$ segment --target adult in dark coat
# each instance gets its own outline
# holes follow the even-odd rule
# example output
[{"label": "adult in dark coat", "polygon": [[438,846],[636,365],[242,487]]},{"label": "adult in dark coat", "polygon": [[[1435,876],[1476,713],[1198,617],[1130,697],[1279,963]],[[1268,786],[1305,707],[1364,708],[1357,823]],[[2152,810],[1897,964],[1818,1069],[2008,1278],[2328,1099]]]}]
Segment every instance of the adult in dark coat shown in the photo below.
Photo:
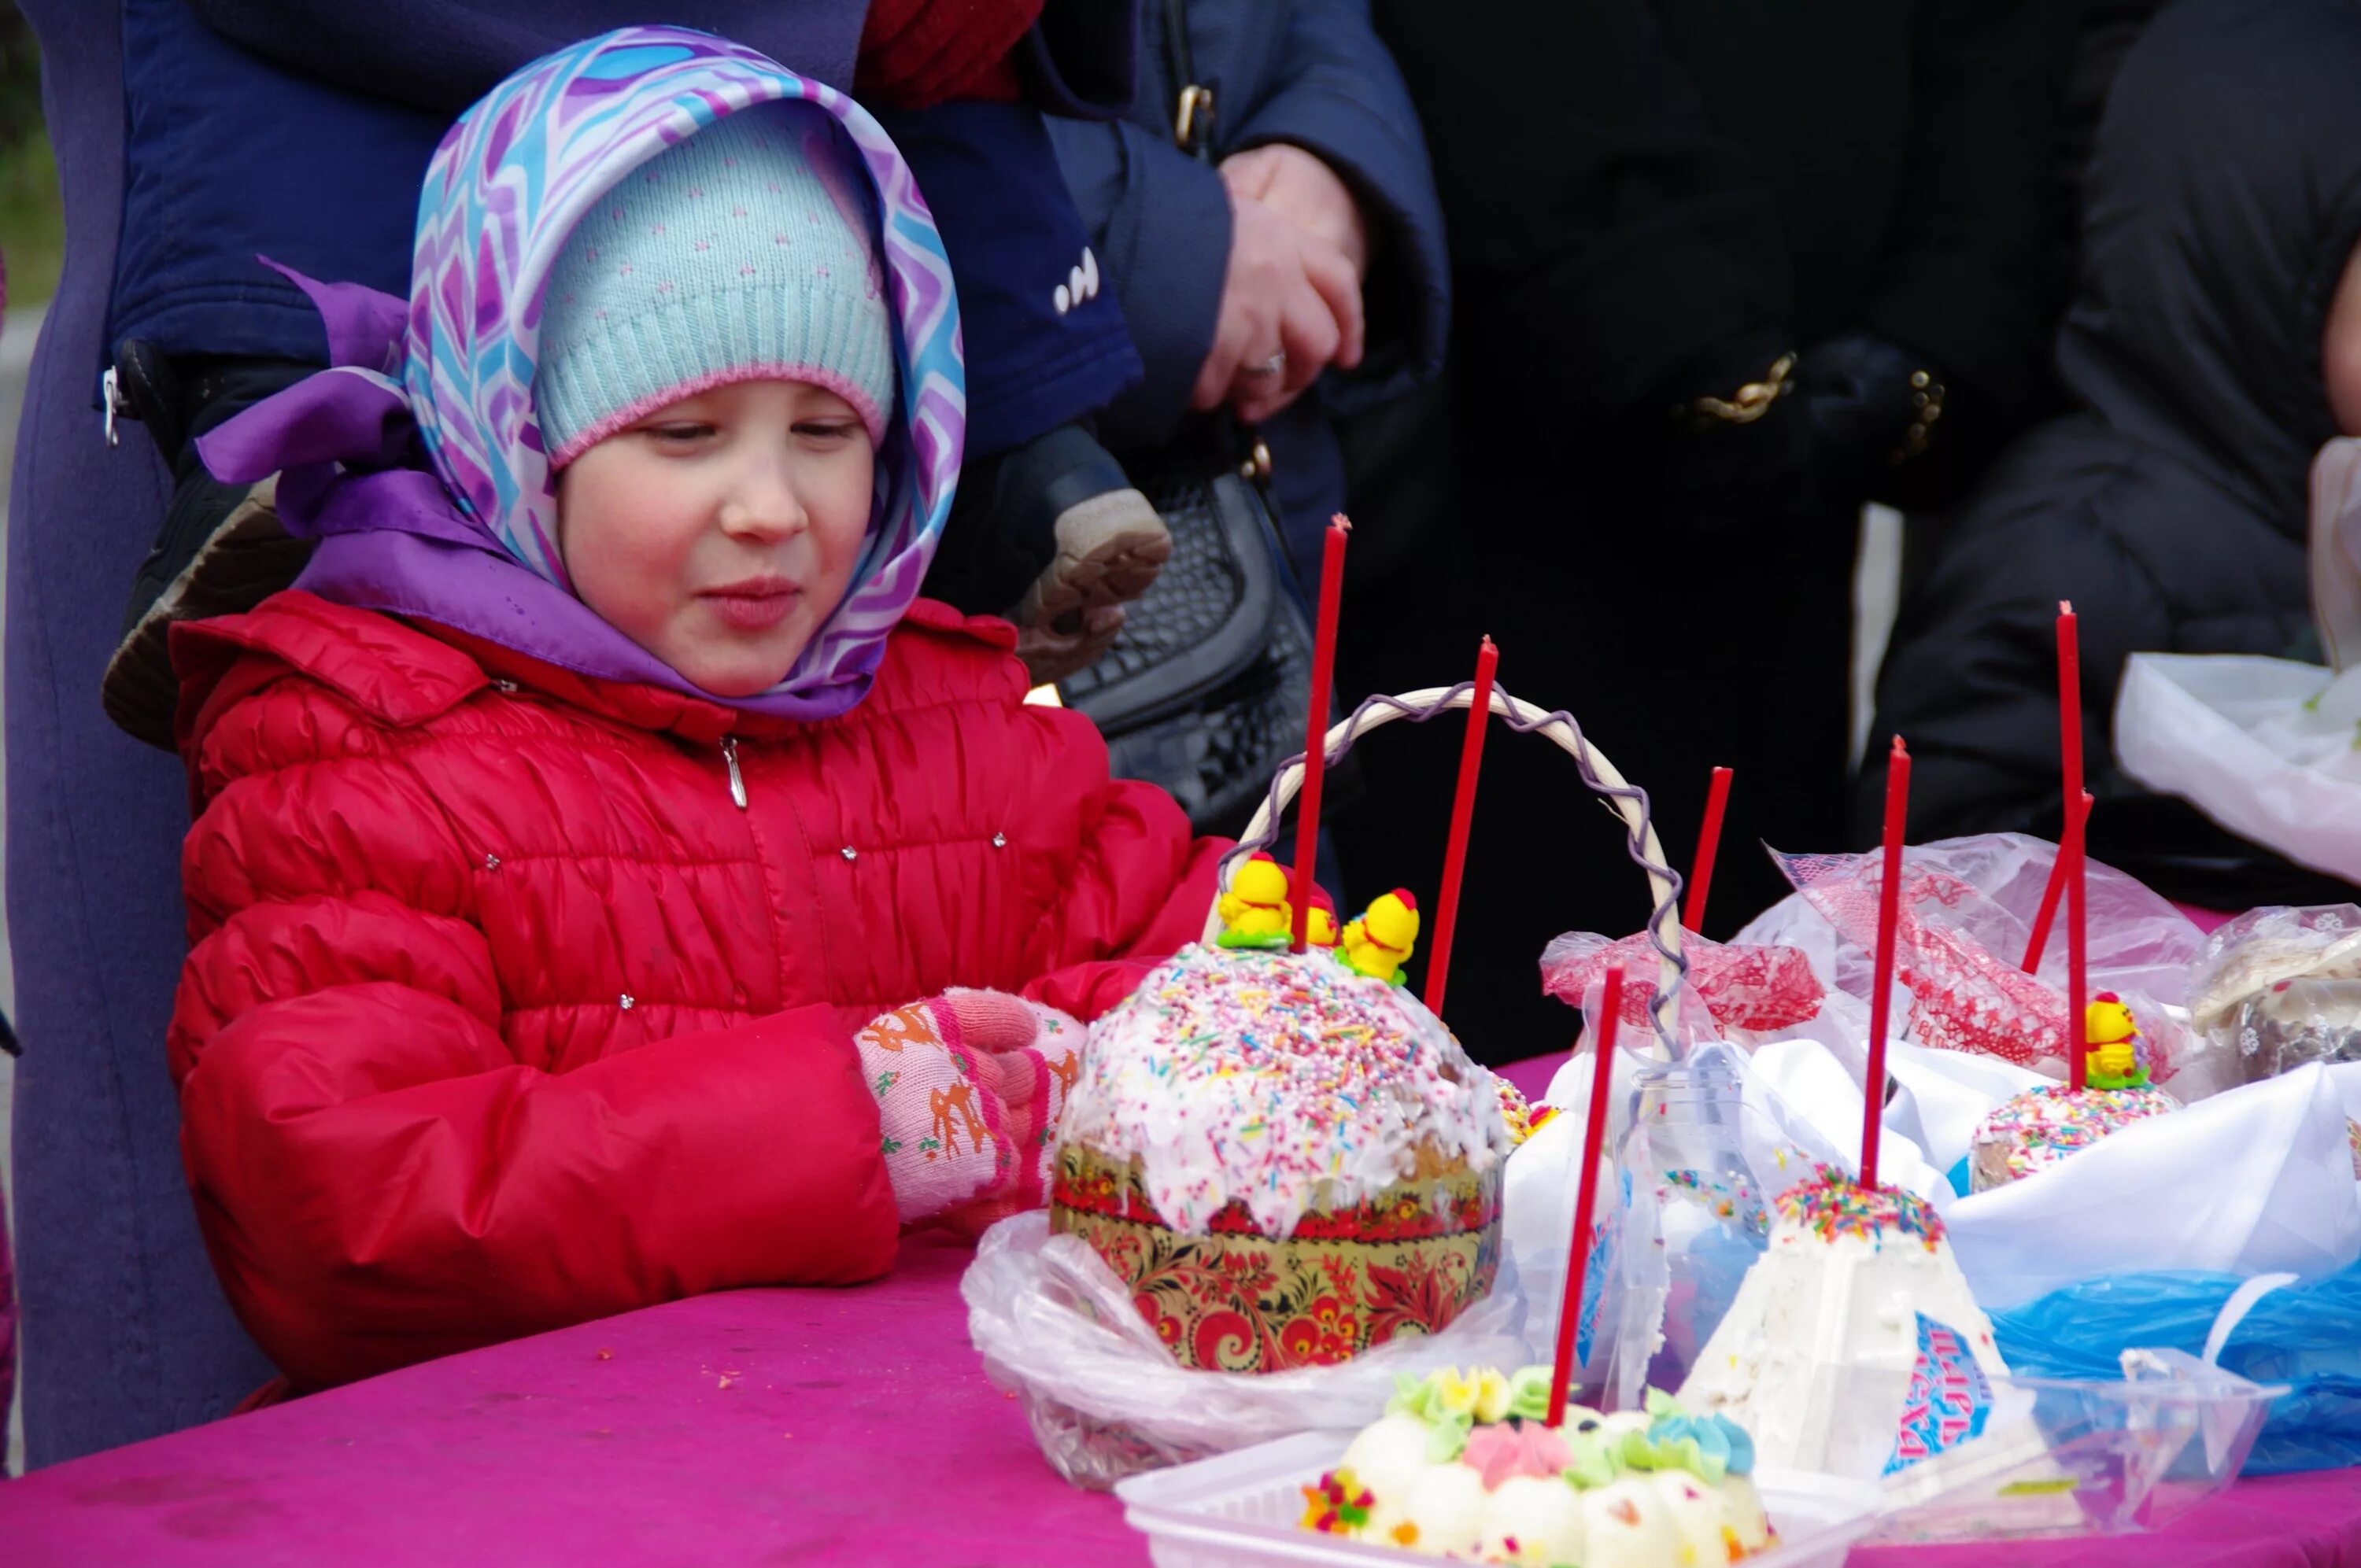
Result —
[{"label": "adult in dark coat", "polygon": [[[1455,259],[1454,418],[1426,439],[1457,446],[1447,505],[1405,565],[1381,583],[1356,584],[1338,654],[1349,690],[1412,687],[1465,676],[1483,632],[1502,642],[1501,681],[1521,696],[1571,708],[1625,772],[1653,793],[1666,842],[1686,865],[1711,766],[1739,770],[1709,928],[1724,933],[1781,890],[1754,839],[1799,850],[1831,846],[1844,828],[1850,570],[1862,498],[1940,505],[2002,433],[2039,408],[2057,263],[2054,119],[2070,17],[2048,0],[1834,0],[1805,9],[1735,0],[1474,0],[1452,6],[1380,0],[1377,13],[1428,128]],[[1572,1015],[1540,995],[1534,959],[1557,931],[1639,929],[1648,901],[1563,755],[1505,737],[1488,751],[1453,978],[1454,1022],[1477,1052],[1499,1058],[1564,1043]],[[1434,884],[1455,756],[1445,740],[1389,736],[1371,748],[1368,800],[1337,819],[1343,865],[1360,891]],[[1790,396],[1749,394],[1791,350]]]},{"label": "adult in dark coat", "polygon": [[[2361,80],[2361,11],[2345,0],[2183,0],[2152,21],[2117,74],[2089,169],[2081,286],[2059,339],[2059,365],[2079,407],[2022,438],[1947,530],[1933,565],[1905,601],[1879,685],[1878,733],[1905,733],[1916,759],[1910,807],[1913,836],[2057,828],[2059,728],[2052,626],[2059,599],[2071,599],[2080,620],[2085,751],[2095,795],[2092,852],[2130,864],[2184,896],[2235,896],[2216,879],[2184,811],[2147,797],[2112,763],[2112,704],[2127,654],[2139,650],[2312,656],[2305,555],[2308,467],[2317,448],[2339,432],[2322,357],[2332,302],[2361,238],[2361,138],[2353,123],[2353,82]],[[1854,812],[1864,833],[1872,809],[1866,779]]]},{"label": "adult in dark coat", "polygon": [[[1274,455],[1273,491],[1298,567],[1317,577],[1320,531],[1345,499],[1344,468],[1334,424],[1339,414],[1393,397],[1436,374],[1443,358],[1450,300],[1442,218],[1418,121],[1395,63],[1372,29],[1366,0],[1143,0],[1137,91],[1124,116],[1104,123],[1053,118],[1050,128],[1070,188],[1110,273],[1147,374],[1099,417],[1103,439],[1127,460],[1159,450],[1178,436],[1192,407],[1209,407],[1235,386],[1247,389],[1238,400]],[[1264,148],[1301,150],[1325,170],[1306,181],[1326,181],[1357,214],[1360,310],[1366,314],[1366,351],[1355,365],[1290,348],[1284,371],[1257,385],[1252,362],[1290,339],[1257,342],[1237,367],[1239,302],[1253,291],[1240,239],[1246,226],[1287,207],[1288,188],[1253,198],[1238,156]],[[1196,82],[1214,93],[1208,162],[1174,144],[1175,74],[1169,42],[1176,7],[1184,20]],[[1306,227],[1312,214],[1298,209],[1282,214]]]}]

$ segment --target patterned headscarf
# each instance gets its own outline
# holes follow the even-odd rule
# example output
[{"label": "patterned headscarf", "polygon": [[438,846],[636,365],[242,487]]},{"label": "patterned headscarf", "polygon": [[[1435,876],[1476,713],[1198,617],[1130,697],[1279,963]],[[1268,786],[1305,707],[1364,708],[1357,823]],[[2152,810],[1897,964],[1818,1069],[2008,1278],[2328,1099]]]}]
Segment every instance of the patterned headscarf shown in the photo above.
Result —
[{"label": "patterned headscarf", "polygon": [[548,582],[568,586],[556,546],[555,494],[531,396],[544,284],[576,221],[625,176],[663,149],[737,110],[774,100],[805,99],[829,112],[843,126],[878,191],[885,268],[902,332],[901,432],[880,448],[876,517],[855,585],[779,690],[816,691],[875,667],[878,645],[915,598],[947,514],[960,459],[965,411],[955,297],[943,246],[906,166],[875,121],[852,100],[739,45],[684,28],[642,26],[611,31],[544,58],[507,78],[464,115],[436,150],[422,196],[402,379],[436,470],[465,509],[478,516],[515,557]]},{"label": "patterned headscarf", "polygon": [[[217,477],[245,483],[278,472],[280,511],[291,533],[320,542],[297,586],[337,601],[434,620],[594,678],[658,685],[709,697],[574,598],[556,544],[555,493],[532,398],[544,286],[577,220],[640,164],[723,117],[755,104],[799,99],[829,113],[876,192],[882,254],[899,357],[895,417],[879,446],[872,527],[851,588],[779,686],[729,706],[797,719],[836,717],[865,696],[891,631],[917,595],[950,506],[965,434],[965,389],[956,302],[944,247],[907,167],[876,122],[851,99],[738,44],[682,27],[637,26],[590,38],[522,68],[467,112],[438,148],[424,184],[409,306],[356,285],[297,280],[323,313],[333,367],[256,405],[200,439],[200,453]],[[415,431],[434,474],[402,466]]]}]

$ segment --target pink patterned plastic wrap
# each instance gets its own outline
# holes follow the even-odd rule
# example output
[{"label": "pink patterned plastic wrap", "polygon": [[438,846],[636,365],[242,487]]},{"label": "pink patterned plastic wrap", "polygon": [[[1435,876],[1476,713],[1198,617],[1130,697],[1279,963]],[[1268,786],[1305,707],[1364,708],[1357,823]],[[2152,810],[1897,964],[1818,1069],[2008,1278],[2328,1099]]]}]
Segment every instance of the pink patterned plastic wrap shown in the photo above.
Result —
[{"label": "pink patterned plastic wrap", "polygon": [[[1908,1035],[1921,1046],[1988,1054],[2021,1067],[2033,1068],[2044,1058],[2064,1062],[2068,1005],[2063,995],[1971,938],[1950,913],[1982,896],[1972,885],[1947,874],[1908,867],[1901,891],[1895,938],[1895,977],[1911,997]],[[1847,939],[1865,948],[1874,943],[1883,870],[1874,855],[1782,856],[1782,865],[1804,898]]]},{"label": "pink patterned plastic wrap", "polygon": [[[1685,932],[1680,945],[1689,965],[1687,992],[1702,1003],[1716,1031],[1775,1032],[1802,1023],[1818,1013],[1825,992],[1805,953],[1793,948],[1771,946],[1724,946]],[[1607,967],[1619,962],[1625,970],[1626,982],[1620,1012],[1625,1027],[1645,1027],[1656,981],[1656,956],[1644,932],[1611,941],[1598,934],[1579,932],[1558,937],[1545,949],[1541,963],[1544,992],[1582,1009],[1591,989],[1602,985]]]}]

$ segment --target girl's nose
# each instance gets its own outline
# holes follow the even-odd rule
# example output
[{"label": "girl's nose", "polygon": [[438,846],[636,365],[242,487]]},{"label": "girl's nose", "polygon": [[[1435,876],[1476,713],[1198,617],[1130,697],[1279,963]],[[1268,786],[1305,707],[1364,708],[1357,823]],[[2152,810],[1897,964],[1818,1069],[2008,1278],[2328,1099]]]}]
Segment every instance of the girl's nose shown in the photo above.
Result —
[{"label": "girl's nose", "polygon": [[779,539],[805,531],[809,520],[794,483],[791,461],[784,456],[766,456],[750,462],[732,478],[719,510],[719,525],[730,535],[752,539]]}]

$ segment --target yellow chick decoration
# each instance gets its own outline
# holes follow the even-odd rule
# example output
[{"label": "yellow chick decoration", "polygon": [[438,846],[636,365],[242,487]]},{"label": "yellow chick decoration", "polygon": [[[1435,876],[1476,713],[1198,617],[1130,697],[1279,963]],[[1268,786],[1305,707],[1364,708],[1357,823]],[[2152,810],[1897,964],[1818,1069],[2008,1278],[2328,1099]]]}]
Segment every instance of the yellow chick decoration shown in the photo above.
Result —
[{"label": "yellow chick decoration", "polygon": [[1326,908],[1314,905],[1310,910],[1307,922],[1307,946],[1312,948],[1333,950],[1338,946],[1339,936],[1333,914]]},{"label": "yellow chick decoration", "polygon": [[1224,927],[1215,941],[1224,948],[1282,948],[1290,945],[1292,922],[1288,874],[1268,853],[1258,853],[1235,870],[1229,890],[1219,895],[1215,912]]},{"label": "yellow chick decoration", "polygon": [[1341,935],[1340,960],[1357,973],[1400,985],[1407,982],[1402,967],[1411,954],[1420,928],[1420,915],[1411,892],[1399,888],[1374,900],[1361,916],[1347,924]]},{"label": "yellow chick decoration", "polygon": [[2086,1065],[2086,1081],[2089,1087],[2108,1090],[2144,1088],[2149,1084],[2149,1070],[2138,1061],[2136,1043],[2140,1037],[2133,1014],[2114,992],[2102,991],[2085,1009],[2085,1036],[2090,1048]]}]

